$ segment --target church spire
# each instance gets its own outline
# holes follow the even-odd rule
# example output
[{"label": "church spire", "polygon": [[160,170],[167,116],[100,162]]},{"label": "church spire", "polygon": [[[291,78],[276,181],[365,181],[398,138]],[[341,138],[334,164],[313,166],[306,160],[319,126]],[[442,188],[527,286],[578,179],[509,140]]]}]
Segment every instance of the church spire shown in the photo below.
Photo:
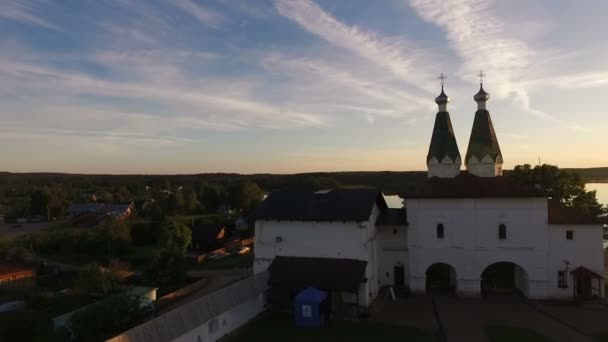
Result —
[{"label": "church spire", "polygon": [[460,173],[461,159],[447,106],[450,99],[444,92],[444,85],[445,75],[441,74],[439,78],[441,81],[441,92],[435,100],[438,106],[438,112],[436,117],[427,159],[428,177],[433,177],[452,178]]},{"label": "church spire", "polygon": [[475,116],[465,160],[465,164],[469,173],[482,177],[487,177],[502,176],[503,159],[490,115],[486,107],[486,102],[490,99],[490,94],[483,89],[483,80],[484,74],[481,70],[478,75],[480,78],[480,90],[474,95],[474,99],[478,106]]}]

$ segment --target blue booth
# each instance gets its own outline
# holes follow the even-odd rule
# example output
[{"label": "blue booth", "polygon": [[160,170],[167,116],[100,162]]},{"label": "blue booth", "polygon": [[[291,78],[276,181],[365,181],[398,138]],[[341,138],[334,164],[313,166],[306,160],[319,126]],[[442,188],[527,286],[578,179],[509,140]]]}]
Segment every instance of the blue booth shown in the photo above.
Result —
[{"label": "blue booth", "polygon": [[321,327],[326,319],[327,311],[327,300],[328,294],[325,292],[312,287],[308,287],[298,294],[294,299],[295,322],[298,327]]}]

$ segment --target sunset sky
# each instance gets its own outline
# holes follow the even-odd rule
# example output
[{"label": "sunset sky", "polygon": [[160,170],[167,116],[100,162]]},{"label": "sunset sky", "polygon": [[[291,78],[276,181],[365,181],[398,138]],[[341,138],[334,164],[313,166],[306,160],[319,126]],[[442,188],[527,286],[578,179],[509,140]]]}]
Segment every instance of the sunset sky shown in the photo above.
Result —
[{"label": "sunset sky", "polygon": [[434,101],[440,90],[438,74],[446,73],[446,92],[452,99],[449,107],[461,154],[465,155],[476,105],[472,98],[479,88],[478,71],[485,70],[484,88],[492,95],[488,104],[507,169],[517,164],[544,162],[566,167],[608,166],[608,46],[606,42],[608,1],[530,0],[494,1],[468,0],[324,0],[294,0],[38,1],[0,0],[0,171],[44,171],[82,173],[199,173],[203,172],[282,173],[317,171],[400,170],[424,170],[436,108]]}]

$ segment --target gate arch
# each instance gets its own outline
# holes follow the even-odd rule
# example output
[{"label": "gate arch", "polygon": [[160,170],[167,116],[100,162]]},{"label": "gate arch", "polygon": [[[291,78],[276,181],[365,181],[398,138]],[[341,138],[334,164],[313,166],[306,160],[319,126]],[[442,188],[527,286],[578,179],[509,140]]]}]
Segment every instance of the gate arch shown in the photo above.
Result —
[{"label": "gate arch", "polygon": [[426,271],[426,289],[427,293],[436,292],[448,293],[455,294],[457,287],[457,275],[454,267],[448,264],[444,263],[436,263],[429,266]]}]

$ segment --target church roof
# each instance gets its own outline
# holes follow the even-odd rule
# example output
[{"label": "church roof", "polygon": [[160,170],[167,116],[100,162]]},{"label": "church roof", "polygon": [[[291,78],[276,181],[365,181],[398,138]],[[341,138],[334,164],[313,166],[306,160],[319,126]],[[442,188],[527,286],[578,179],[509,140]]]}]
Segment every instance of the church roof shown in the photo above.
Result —
[{"label": "church roof", "polygon": [[321,191],[317,192],[298,190],[290,190],[274,192],[267,197],[253,215],[254,220],[305,221],[348,221],[361,222],[368,221],[374,204],[378,204],[381,209],[386,209],[387,205],[380,190],[373,188],[360,188],[358,189],[337,189],[329,191]]},{"label": "church roof", "polygon": [[567,207],[562,204],[556,200],[550,200],[548,206],[548,224],[591,224],[600,225],[607,222],[596,216],[585,213],[578,209],[571,207]]},{"label": "church roof", "polygon": [[468,148],[467,150],[465,163],[468,162],[471,157],[474,156],[480,161],[488,154],[495,162],[501,152],[496,135],[489,112],[484,109],[476,111],[470,138]]},{"label": "church roof", "polygon": [[457,144],[449,113],[450,112],[438,112],[436,116],[435,122],[428,154],[427,155],[427,163],[434,156],[440,163],[446,155],[454,161],[460,156],[459,150]]},{"label": "church roof", "polygon": [[471,174],[463,170],[460,174],[453,178],[446,178],[432,177],[423,182],[408,187],[404,192],[398,195],[404,198],[527,198],[535,198],[549,197],[545,192],[537,188],[523,185],[503,176],[491,177],[479,177]]},{"label": "church roof", "polygon": [[351,259],[323,258],[275,256],[268,270],[270,274],[269,284],[274,287],[278,287],[294,289],[303,289],[309,287],[313,287],[326,290],[349,291],[356,291],[364,280],[367,261]]}]

